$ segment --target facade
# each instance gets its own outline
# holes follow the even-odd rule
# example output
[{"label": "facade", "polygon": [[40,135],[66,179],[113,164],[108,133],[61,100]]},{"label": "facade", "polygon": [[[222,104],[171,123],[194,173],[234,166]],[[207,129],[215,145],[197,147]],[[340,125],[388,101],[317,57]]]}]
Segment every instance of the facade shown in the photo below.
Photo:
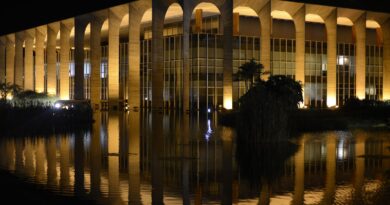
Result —
[{"label": "facade", "polygon": [[252,59],[263,64],[269,75],[285,75],[301,82],[304,90],[304,105],[308,107],[335,107],[341,105],[349,98],[384,100],[390,100],[390,36],[385,34],[390,30],[390,14],[359,10],[276,0],[216,0],[208,1],[196,0],[190,1],[140,0],[121,5],[0,37],[0,81],[14,83],[26,90],[33,90],[57,96],[61,99],[89,99],[96,109],[120,109],[126,104],[131,108],[165,108],[187,110],[201,110],[222,108],[231,109],[237,100],[245,91],[244,83],[234,79],[240,65]]}]

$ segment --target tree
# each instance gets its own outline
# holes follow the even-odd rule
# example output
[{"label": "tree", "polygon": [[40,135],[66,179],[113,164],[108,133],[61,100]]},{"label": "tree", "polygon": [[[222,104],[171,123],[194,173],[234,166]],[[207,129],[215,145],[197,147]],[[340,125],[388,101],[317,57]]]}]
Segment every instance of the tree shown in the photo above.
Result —
[{"label": "tree", "polygon": [[240,66],[238,71],[236,75],[238,80],[241,80],[245,82],[245,88],[247,92],[250,88],[252,88],[255,82],[259,82],[261,80],[260,77],[263,73],[264,66],[260,63],[258,63],[254,60],[256,59],[252,59],[248,62],[247,62]]},{"label": "tree", "polygon": [[253,142],[268,141],[275,141],[284,140],[289,137],[290,122],[290,113],[298,109],[299,103],[303,101],[301,84],[286,76],[271,76],[268,81],[260,81],[254,85],[250,90],[239,99],[240,107],[239,106],[238,125],[238,134],[242,139]]},{"label": "tree", "polygon": [[11,94],[14,96],[18,95],[21,91],[22,89],[18,85],[7,82],[8,83],[0,83],[0,94],[1,100],[5,101],[6,100],[8,95]]}]

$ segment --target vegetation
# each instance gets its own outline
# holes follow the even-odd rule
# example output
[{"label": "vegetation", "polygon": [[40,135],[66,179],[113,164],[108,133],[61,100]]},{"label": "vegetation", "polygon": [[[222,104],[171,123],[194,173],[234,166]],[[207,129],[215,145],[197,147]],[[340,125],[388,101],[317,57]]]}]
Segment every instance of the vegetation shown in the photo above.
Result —
[{"label": "vegetation", "polygon": [[236,74],[236,80],[245,82],[245,87],[246,91],[247,91],[254,86],[255,83],[260,81],[260,76],[265,73],[263,71],[264,67],[262,64],[258,63],[253,59],[252,59],[248,62],[247,62],[240,66],[238,71]]},{"label": "vegetation", "polygon": [[286,139],[289,137],[290,129],[290,114],[298,109],[299,103],[303,102],[301,85],[292,79],[284,76],[271,76],[268,81],[260,81],[238,100],[240,104],[237,121],[239,137],[244,140],[257,142],[264,141],[278,141]]},{"label": "vegetation", "polygon": [[[89,104],[82,106],[75,105],[74,107],[65,109],[57,109],[52,106],[56,98],[51,97],[44,93],[38,93],[30,90],[22,91],[19,86],[8,83],[1,83],[0,86],[0,130],[2,130],[1,135],[18,135],[14,133],[24,134],[24,133],[28,134],[48,132],[52,131],[54,129],[63,129],[67,130],[70,126],[82,126],[89,125],[92,120],[92,114],[93,112]],[[10,95],[12,95],[12,100],[10,99]]]}]

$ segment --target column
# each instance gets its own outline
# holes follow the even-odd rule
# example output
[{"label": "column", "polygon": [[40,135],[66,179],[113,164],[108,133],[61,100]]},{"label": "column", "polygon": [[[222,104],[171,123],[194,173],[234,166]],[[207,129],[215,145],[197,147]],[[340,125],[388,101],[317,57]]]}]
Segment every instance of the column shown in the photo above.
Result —
[{"label": "column", "polygon": [[327,106],[330,107],[336,106],[336,60],[337,54],[336,50],[337,42],[337,9],[334,9],[325,20],[325,24],[327,37],[327,59],[328,63],[327,68]]},{"label": "column", "polygon": [[164,182],[164,172],[163,159],[160,157],[164,155],[164,147],[162,146],[164,143],[163,114],[155,113],[152,117],[152,128],[151,147],[153,151],[151,155],[151,170],[152,192],[152,204],[163,204]]},{"label": "column", "polygon": [[202,32],[203,26],[203,10],[201,9],[196,9],[195,12],[195,28],[194,32],[197,33],[198,33]]},{"label": "column", "polygon": [[129,150],[128,166],[129,182],[129,204],[142,204],[141,200],[140,189],[141,182],[140,159],[141,152],[140,151],[141,144],[140,136],[141,138],[140,129],[140,112],[135,112],[129,111],[129,122],[127,123],[129,126],[129,144],[128,142]]},{"label": "column", "polygon": [[222,188],[221,204],[232,204],[232,187],[233,179],[232,181],[233,175],[233,163],[232,165],[233,151],[233,134],[231,128],[222,128],[222,161],[223,159],[222,164],[223,169],[222,174],[223,179]]},{"label": "column", "polygon": [[233,13],[233,35],[235,36],[237,36],[241,33],[239,32],[240,26],[240,17],[239,13]]},{"label": "column", "polygon": [[35,33],[36,37],[35,42],[35,91],[40,93],[44,92],[45,88],[44,81],[44,47],[46,32],[46,26],[42,26],[37,28],[36,27]]},{"label": "column", "polygon": [[5,50],[6,46],[6,40],[4,36],[0,37],[0,83],[4,83],[5,82],[5,78],[6,62],[6,54]]},{"label": "column", "polygon": [[15,36],[14,34],[10,34],[8,35],[7,35],[6,54],[6,82],[8,83],[14,84],[14,68],[15,52],[15,48],[14,44],[15,42]]},{"label": "column", "polygon": [[25,158],[25,163],[24,172],[27,177],[31,177],[32,179],[35,175],[34,174],[34,147],[33,140],[31,139],[26,139],[24,140],[25,144],[24,154]]},{"label": "column", "polygon": [[108,39],[109,43],[108,48],[109,46],[108,53],[108,91],[109,105],[110,109],[115,109],[113,110],[117,110],[120,102],[119,89],[120,85],[119,84],[119,35],[121,19],[115,12],[115,10],[111,9],[109,11],[109,24]]},{"label": "column", "polygon": [[325,190],[321,205],[322,204],[333,204],[334,199],[335,197],[336,177],[336,136],[334,135],[329,135],[326,140],[327,153],[326,160],[326,173]]},{"label": "column", "polygon": [[223,5],[221,11],[221,18],[223,25],[223,34],[224,32],[223,39],[224,45],[223,76],[223,107],[226,109],[233,109],[233,85],[232,76],[233,70],[232,66],[233,62],[233,51],[232,47],[233,37],[233,0],[227,0]]},{"label": "column", "polygon": [[190,99],[190,76],[189,78],[190,72],[190,51],[189,53],[190,45],[189,46],[190,39],[191,19],[193,6],[193,2],[191,1],[183,1],[183,38],[182,47],[183,69],[183,83],[182,100],[183,98],[182,105],[182,111],[186,111],[191,109],[190,104],[191,104]]},{"label": "column", "polygon": [[129,8],[129,49],[128,47],[129,63],[128,93],[128,105],[130,109],[139,108],[141,100],[140,98],[141,94],[140,73],[140,26],[144,10],[145,9],[141,9],[142,13],[139,13],[139,9],[138,4],[134,4],[130,3]]},{"label": "column", "polygon": [[365,99],[366,93],[365,94],[366,84],[366,31],[366,13],[363,13],[354,23],[354,28],[356,35],[356,97],[360,99]]},{"label": "column", "polygon": [[70,148],[69,137],[65,135],[61,136],[60,141],[60,186],[61,190],[72,191],[68,188],[70,188]]},{"label": "column", "polygon": [[75,196],[85,196],[86,192],[84,184],[85,184],[85,174],[84,163],[85,159],[84,140],[84,133],[83,133],[79,131],[74,135],[74,144],[75,142],[74,149],[74,173],[75,171],[74,178],[74,192]]},{"label": "column", "polygon": [[46,74],[47,78],[47,94],[52,96],[57,95],[57,55],[56,48],[57,34],[59,30],[59,23],[52,23],[47,26],[47,42],[46,46],[47,66]]},{"label": "column", "polygon": [[[302,86],[302,89],[304,89],[305,79],[305,16],[306,12],[305,5],[303,5],[295,14],[293,17],[294,22],[295,26],[296,48],[295,58],[296,62],[295,69],[295,79],[296,81],[300,81]],[[302,93],[304,96],[304,91]],[[305,99],[304,97],[303,95],[303,99]],[[302,103],[305,104],[305,102]]]},{"label": "column", "polygon": [[69,52],[70,54],[70,35],[72,27],[73,22],[70,20],[65,20],[60,23],[60,48],[61,46],[60,54],[60,73],[59,71],[60,77],[59,75],[60,83],[60,99],[64,100],[68,100],[70,98],[69,94],[70,90],[70,84],[69,69],[70,57]]},{"label": "column", "polygon": [[101,30],[103,22],[103,21],[97,18],[93,18],[91,22],[90,46],[90,57],[91,67],[90,82],[91,84],[90,89],[91,87],[90,96],[91,104],[94,109],[98,109],[100,108],[101,80],[100,76],[101,68]]},{"label": "column", "polygon": [[[94,116],[95,122],[92,127],[92,135],[90,152],[91,172],[90,170],[91,178],[91,192],[90,192],[93,198],[97,198],[101,193],[100,187],[101,183],[101,165],[102,153],[101,149],[102,149],[100,142],[101,126],[101,114],[102,113],[98,112],[94,114]],[[92,32],[92,28],[91,26],[91,30]]]},{"label": "column", "polygon": [[50,136],[50,137],[46,139],[46,146],[47,166],[47,184],[49,187],[56,186],[57,184],[57,180],[56,157],[56,137],[54,136]]},{"label": "column", "polygon": [[27,90],[34,90],[34,61],[33,57],[34,57],[33,48],[35,33],[35,29],[31,29],[26,31],[25,32],[25,46],[24,65],[24,89]]},{"label": "column", "polygon": [[78,100],[80,100],[84,99],[84,40],[85,30],[88,23],[88,20],[83,16],[79,17],[75,17],[75,34],[74,38],[75,52],[75,66],[74,87],[74,98]]},{"label": "column", "polygon": [[45,162],[46,158],[45,153],[45,147],[44,138],[36,138],[35,160],[35,178],[36,182],[44,183],[43,182],[43,181],[45,177]]},{"label": "column", "polygon": [[266,4],[265,4],[258,14],[260,22],[261,32],[260,41],[260,62],[263,64],[264,68],[264,72],[269,73],[267,74],[262,76],[262,78],[266,80],[269,76],[271,63],[270,58],[271,44],[270,46],[271,34],[271,25],[272,21],[271,14],[271,1],[270,1]]},{"label": "column", "polygon": [[[390,35],[383,35],[383,100],[390,100]],[[389,18],[386,22],[381,25],[383,34],[389,34],[390,32],[390,20]]]},{"label": "column", "polygon": [[152,22],[152,79],[152,109],[160,109],[164,107],[163,88],[164,90],[164,76],[163,57],[162,53],[163,49],[163,31],[165,16],[166,9],[163,1],[159,0],[152,0],[152,10],[153,8],[152,17],[153,21]]},{"label": "column", "polygon": [[19,32],[15,34],[15,70],[14,75],[15,73],[14,80],[15,80],[14,83],[22,88],[23,88],[23,50],[24,36],[24,32]]},{"label": "column", "polygon": [[365,143],[366,137],[364,131],[356,131],[354,134],[356,138],[355,147],[355,164],[354,183],[354,187],[353,185],[354,191],[354,199],[358,202],[362,201],[362,197],[364,197],[364,185],[365,165],[365,158],[363,157],[365,154]]},{"label": "column", "polygon": [[109,196],[110,200],[117,200],[120,191],[119,186],[119,136],[119,113],[114,112],[116,113],[109,113],[108,126],[108,174],[109,186],[108,184],[109,192]]},{"label": "column", "polygon": [[300,141],[300,146],[298,151],[294,156],[294,166],[295,170],[294,187],[294,194],[292,204],[296,205],[303,204],[304,204],[304,178],[305,172],[304,153],[305,148],[304,145],[304,139],[303,137]]}]

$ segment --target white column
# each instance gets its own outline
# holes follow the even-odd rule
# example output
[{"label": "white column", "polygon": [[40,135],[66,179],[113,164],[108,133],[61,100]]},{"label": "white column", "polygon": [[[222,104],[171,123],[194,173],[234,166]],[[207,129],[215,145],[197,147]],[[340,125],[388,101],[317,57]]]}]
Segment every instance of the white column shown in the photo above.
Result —
[{"label": "white column", "polygon": [[365,99],[366,93],[365,94],[366,84],[366,13],[363,13],[354,23],[354,27],[356,35],[356,89],[356,97],[360,99]]},{"label": "white column", "polygon": [[35,43],[35,91],[40,93],[44,92],[45,85],[44,84],[44,47],[46,32],[46,26],[42,26],[37,28],[36,27],[35,34],[36,38]]},{"label": "white column", "polygon": [[153,0],[152,10],[153,8],[152,17],[153,21],[152,22],[152,109],[160,109],[164,107],[164,98],[163,94],[164,78],[163,73],[164,75],[163,57],[162,53],[163,49],[163,31],[165,15],[166,9],[164,3],[160,0]]},{"label": "white column", "polygon": [[[300,81],[302,86],[302,89],[304,89],[305,79],[305,21],[306,9],[304,4],[295,14],[293,18],[295,26],[296,48],[295,58],[296,62],[295,63],[295,79],[296,81]],[[302,93],[304,96],[304,91]],[[303,95],[303,99],[305,99],[304,97]]]},{"label": "white column", "polygon": [[23,50],[24,36],[24,32],[19,32],[15,34],[15,70],[14,75],[15,73],[14,79],[15,79],[14,83],[22,88],[23,88]]},{"label": "white column", "polygon": [[109,105],[110,109],[117,109],[120,104],[119,86],[119,37],[121,18],[117,15],[113,9],[109,9],[109,24],[108,39],[109,43],[108,47],[108,91]]},{"label": "white column", "polygon": [[328,62],[327,67],[327,105],[328,107],[332,107],[336,105],[336,60],[337,54],[336,50],[337,42],[337,9],[334,9],[325,20],[326,31],[327,37],[327,58]]},{"label": "white column", "polygon": [[[271,47],[270,43],[271,37],[271,24],[272,20],[271,15],[271,1],[270,1],[266,4],[265,4],[258,14],[258,15],[260,19],[261,32],[260,41],[260,62],[263,64],[264,68],[264,72],[270,72],[270,68],[271,64],[270,57]],[[263,79],[268,79],[269,75],[270,74],[266,75],[262,75]]]},{"label": "white column", "polygon": [[227,0],[222,6],[223,8],[221,12],[221,18],[223,25],[223,34],[224,32],[223,39],[224,45],[223,76],[223,107],[226,109],[233,109],[233,83],[232,79],[233,67],[232,69],[233,63],[233,49],[232,45],[233,39],[233,0]]},{"label": "white column", "polygon": [[34,57],[33,48],[35,33],[35,29],[31,29],[26,31],[25,32],[25,46],[24,65],[24,89],[27,90],[34,90],[34,61],[33,57]]},{"label": "white column", "polygon": [[141,197],[140,193],[141,189],[140,190],[141,182],[140,157],[141,153],[140,149],[141,145],[140,118],[140,113],[131,111],[129,114],[129,122],[127,123],[129,126],[129,144],[128,142],[129,150],[128,166],[129,186],[129,204],[141,204]]},{"label": "white column", "polygon": [[330,135],[327,137],[326,144],[327,149],[326,164],[326,173],[325,186],[325,190],[321,205],[322,204],[333,204],[334,198],[335,198],[336,178],[336,136],[334,135]]},{"label": "white column", "polygon": [[100,108],[101,80],[100,76],[101,68],[101,30],[103,22],[103,21],[97,18],[95,18],[91,20],[90,47],[90,52],[91,72],[90,77],[91,89],[90,94],[91,104],[95,110]]},{"label": "white column", "polygon": [[88,19],[86,19],[84,15],[80,17],[76,17],[75,20],[75,35],[74,39],[75,51],[75,61],[74,92],[74,98],[79,100],[84,99],[84,40],[85,30],[88,23]]},{"label": "white column", "polygon": [[60,54],[60,77],[59,75],[60,83],[60,99],[66,100],[70,98],[70,88],[69,71],[70,57],[69,52],[70,54],[70,35],[72,27],[73,22],[71,20],[67,20],[60,23],[60,49],[61,47]]},{"label": "white column", "polygon": [[294,181],[294,193],[293,200],[291,204],[297,205],[302,204],[304,204],[304,188],[305,168],[304,156],[305,146],[305,142],[303,137],[300,141],[300,146],[298,151],[294,156],[294,169],[295,167],[294,174],[295,172]]},{"label": "white column", "polygon": [[108,184],[109,192],[109,198],[114,199],[112,198],[117,198],[117,197],[119,190],[119,136],[119,114],[117,113],[109,113],[108,126],[108,155],[109,153],[108,160],[108,172],[109,186]]},{"label": "white column", "polygon": [[57,34],[59,30],[59,23],[52,23],[47,26],[47,42],[46,46],[47,66],[46,74],[47,78],[47,93],[52,96],[57,95],[57,55],[56,50]]},{"label": "white column", "polygon": [[128,104],[131,109],[140,107],[141,100],[140,98],[141,94],[140,73],[140,26],[143,15],[146,9],[144,5],[140,5],[142,2],[133,2],[129,4],[129,49],[128,47],[129,63],[128,90]]},{"label": "white column", "polygon": [[9,34],[8,36],[7,34],[6,52],[6,82],[8,83],[14,84],[14,68],[15,52],[15,48],[14,44],[15,42],[15,35],[13,34]]}]

